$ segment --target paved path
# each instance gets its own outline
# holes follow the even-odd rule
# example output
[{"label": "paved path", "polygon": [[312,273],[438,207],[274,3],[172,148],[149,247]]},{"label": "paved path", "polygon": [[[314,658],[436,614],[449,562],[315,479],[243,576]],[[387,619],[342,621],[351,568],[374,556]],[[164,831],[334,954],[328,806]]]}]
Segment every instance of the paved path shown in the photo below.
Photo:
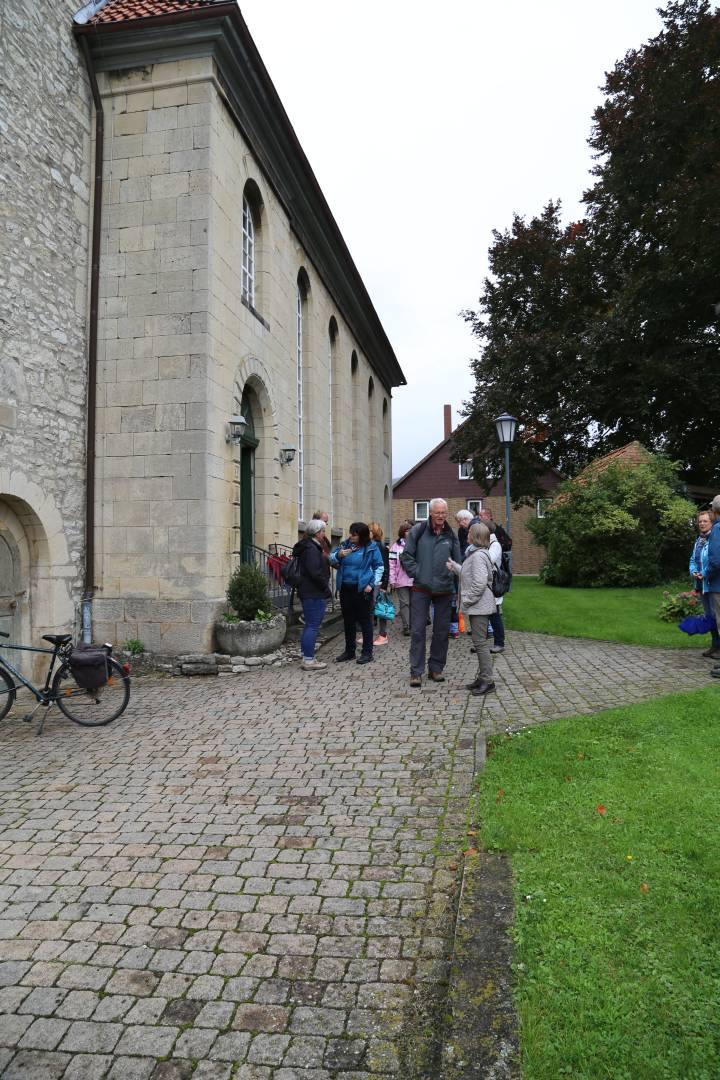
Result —
[{"label": "paved path", "polygon": [[707,665],[694,654],[514,634],[496,665],[499,693],[484,704],[463,690],[474,669],[467,639],[452,643],[446,683],[412,691],[407,685],[406,640],[397,637],[369,666],[339,665],[312,676],[294,666],[220,679],[138,680],[127,715],[107,729],[84,730],[53,714],[42,737],[13,717],[0,727],[0,1076],[36,1080],[186,1080],[364,1080],[420,1073],[409,1061],[420,1018],[446,966],[458,853],[477,753],[487,732],[707,684]]}]

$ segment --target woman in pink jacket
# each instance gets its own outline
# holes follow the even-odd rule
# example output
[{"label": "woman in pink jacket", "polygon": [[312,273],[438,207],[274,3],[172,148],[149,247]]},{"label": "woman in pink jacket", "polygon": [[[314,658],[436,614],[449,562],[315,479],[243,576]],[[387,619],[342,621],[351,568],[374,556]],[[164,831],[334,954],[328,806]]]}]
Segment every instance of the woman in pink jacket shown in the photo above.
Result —
[{"label": "woman in pink jacket", "polygon": [[389,548],[389,581],[390,589],[397,594],[400,616],[402,623],[404,636],[410,636],[409,615],[410,593],[414,581],[405,571],[400,561],[400,555],[404,549],[406,536],[413,523],[405,520],[399,528],[397,541]]}]

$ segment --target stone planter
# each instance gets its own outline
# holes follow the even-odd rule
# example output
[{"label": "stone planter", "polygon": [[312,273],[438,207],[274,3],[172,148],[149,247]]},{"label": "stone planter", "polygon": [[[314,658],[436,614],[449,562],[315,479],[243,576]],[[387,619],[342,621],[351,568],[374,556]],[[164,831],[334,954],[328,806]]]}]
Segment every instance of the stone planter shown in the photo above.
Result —
[{"label": "stone planter", "polygon": [[219,652],[230,656],[251,657],[262,656],[277,650],[284,640],[286,631],[286,619],[281,613],[268,620],[229,622],[218,620],[215,624],[215,632]]}]

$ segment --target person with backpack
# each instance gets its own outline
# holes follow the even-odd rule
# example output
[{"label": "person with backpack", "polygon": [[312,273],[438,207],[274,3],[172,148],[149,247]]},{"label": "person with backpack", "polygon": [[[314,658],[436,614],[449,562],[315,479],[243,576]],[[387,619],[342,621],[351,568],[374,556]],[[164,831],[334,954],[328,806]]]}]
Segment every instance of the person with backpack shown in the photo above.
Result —
[{"label": "person with backpack", "polygon": [[492,590],[494,566],[490,553],[491,535],[486,525],[482,523],[477,523],[469,527],[468,544],[462,564],[448,559],[448,569],[459,576],[461,610],[469,621],[471,634],[477,655],[478,667],[475,679],[466,686],[474,696],[483,696],[495,689],[491,652],[488,637],[488,624],[496,609],[496,599]]},{"label": "person with backpack", "polygon": [[375,541],[371,539],[368,525],[363,522],[355,522],[350,525],[347,538],[330,554],[330,564],[337,568],[336,587],[340,597],[340,604],[344,622],[345,646],[343,653],[336,657],[336,662],[345,662],[355,659],[356,641],[356,623],[360,625],[362,632],[362,652],[356,663],[363,664],[373,661],[373,616],[375,589],[380,584],[384,571],[383,557]]},{"label": "person with backpack", "polygon": [[428,665],[428,680],[432,682],[444,682],[443,672],[447,658],[452,603],[454,594],[454,573],[446,567],[449,559],[459,564],[461,558],[460,547],[456,536],[446,519],[448,513],[447,502],[437,497],[429,502],[429,520],[418,523],[409,531],[400,561],[407,575],[413,578],[410,602],[410,687],[421,687],[426,657],[426,629],[431,604],[434,609],[431,644]]},{"label": "person with backpack", "polygon": [[[505,631],[502,613],[503,596],[498,596],[496,600],[496,609],[490,616],[490,624],[494,641],[489,651],[493,654],[499,654],[504,652],[505,644]],[[509,575],[509,563],[507,552],[503,550],[501,542],[497,536],[495,523],[491,519],[489,523],[484,523],[489,532],[490,538],[488,551],[490,559],[497,570],[503,569]]]},{"label": "person with backpack", "polygon": [[323,662],[318,661],[315,656],[316,641],[321,623],[325,613],[327,600],[331,598],[329,565],[324,552],[325,522],[320,519],[313,519],[307,524],[306,534],[293,548],[293,559],[297,559],[298,581],[297,588],[303,609],[304,625],[300,641],[302,657],[301,668],[307,671],[322,671],[328,666]]}]

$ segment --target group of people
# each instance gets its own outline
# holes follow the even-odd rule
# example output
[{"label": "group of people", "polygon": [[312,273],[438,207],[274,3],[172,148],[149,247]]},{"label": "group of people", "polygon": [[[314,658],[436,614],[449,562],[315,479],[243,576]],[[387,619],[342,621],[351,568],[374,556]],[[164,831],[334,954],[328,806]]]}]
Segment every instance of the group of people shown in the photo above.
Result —
[{"label": "group of people", "polygon": [[[430,500],[428,521],[401,523],[395,543],[386,545],[380,523],[352,522],[346,538],[333,550],[326,534],[328,514],[317,510],[292,552],[300,561],[299,595],[302,603],[304,623],[300,644],[303,670],[320,671],[328,666],[315,656],[318,632],[331,591],[331,567],[336,569],[336,588],[343,618],[345,645],[335,662],[370,663],[376,646],[387,644],[387,619],[379,616],[377,637],[373,625],[378,591],[389,589],[395,598],[403,634],[410,638],[410,687],[421,687],[427,659],[427,680],[442,683],[451,628],[459,610],[468,621],[479,668],[468,688],[477,696],[494,690],[492,654],[503,652],[505,640],[501,603],[492,593],[493,573],[511,547],[510,537],[494,523],[487,509],[474,516],[467,510],[457,512],[458,534],[449,525],[447,502],[438,498]],[[427,653],[427,626],[432,625],[429,657]],[[357,643],[362,647],[356,658]]]},{"label": "group of people", "polygon": [[[720,661],[720,495],[716,495],[712,501],[710,509],[698,512],[697,521],[699,534],[692,551],[689,568],[697,592],[701,594],[705,614],[714,627],[711,631],[711,645],[702,655]],[[716,664],[710,672],[713,677],[720,678],[720,664]]]}]

